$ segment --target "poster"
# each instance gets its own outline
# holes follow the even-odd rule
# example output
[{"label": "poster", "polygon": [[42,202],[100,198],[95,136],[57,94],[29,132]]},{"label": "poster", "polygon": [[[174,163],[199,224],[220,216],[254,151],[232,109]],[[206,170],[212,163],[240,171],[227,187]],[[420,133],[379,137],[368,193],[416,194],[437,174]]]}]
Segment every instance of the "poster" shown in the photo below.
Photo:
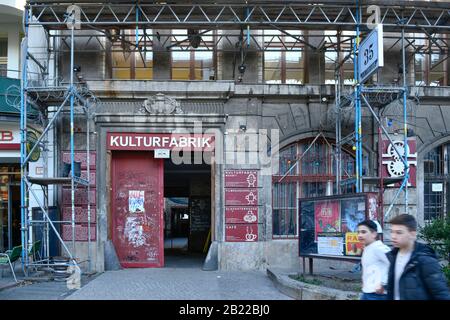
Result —
[{"label": "poster", "polygon": [[318,238],[318,254],[325,255],[332,255],[343,256],[343,239],[342,237],[334,236],[327,236],[319,235]]},{"label": "poster", "polygon": [[349,232],[345,233],[346,255],[351,256],[359,256],[362,254],[363,244],[358,240],[358,236],[356,232]]},{"label": "poster", "polygon": [[378,198],[376,194],[369,194],[367,198],[368,200],[368,218],[371,220],[377,220],[378,218]]},{"label": "poster", "polygon": [[365,197],[360,197],[341,201],[342,226],[342,232],[357,232],[357,225],[365,219]]},{"label": "poster", "polygon": [[130,190],[129,191],[129,213],[143,213],[145,212],[144,205],[144,191]]},{"label": "poster", "polygon": [[315,203],[315,237],[317,241],[317,234],[320,233],[340,232],[341,226],[341,222],[339,209],[339,205],[338,201],[319,201]]}]

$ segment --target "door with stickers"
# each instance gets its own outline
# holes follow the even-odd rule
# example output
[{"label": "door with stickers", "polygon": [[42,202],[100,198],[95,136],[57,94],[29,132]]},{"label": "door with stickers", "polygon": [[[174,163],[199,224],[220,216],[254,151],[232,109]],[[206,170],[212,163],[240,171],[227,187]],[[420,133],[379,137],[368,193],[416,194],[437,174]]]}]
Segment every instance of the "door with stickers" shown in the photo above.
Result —
[{"label": "door with stickers", "polygon": [[111,235],[121,266],[126,268],[164,267],[163,202],[163,159],[155,159],[152,152],[114,151],[112,155],[112,162],[111,175],[112,179],[111,210]]}]

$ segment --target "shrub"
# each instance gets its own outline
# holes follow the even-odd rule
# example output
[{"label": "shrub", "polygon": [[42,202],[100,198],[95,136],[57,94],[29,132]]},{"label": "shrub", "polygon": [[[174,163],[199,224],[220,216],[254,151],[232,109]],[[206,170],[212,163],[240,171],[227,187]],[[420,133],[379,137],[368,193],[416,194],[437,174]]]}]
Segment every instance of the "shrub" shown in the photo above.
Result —
[{"label": "shrub", "polygon": [[[441,258],[446,259],[449,264],[450,262],[450,214],[445,218],[436,219],[428,223],[423,227],[419,231],[419,237],[426,241],[437,253]],[[448,265],[443,267],[443,271],[449,283],[450,283],[450,265]]]}]

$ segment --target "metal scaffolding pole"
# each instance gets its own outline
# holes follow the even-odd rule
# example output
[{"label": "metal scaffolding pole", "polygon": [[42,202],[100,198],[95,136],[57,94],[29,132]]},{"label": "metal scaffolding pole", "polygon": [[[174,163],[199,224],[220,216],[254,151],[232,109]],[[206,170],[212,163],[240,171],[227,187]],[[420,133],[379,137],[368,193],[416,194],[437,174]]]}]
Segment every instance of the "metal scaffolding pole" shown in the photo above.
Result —
[{"label": "metal scaffolding pole", "polygon": [[[67,265],[78,265],[76,253],[76,239],[75,190],[80,187],[87,187],[88,201],[90,202],[89,192],[90,162],[89,154],[90,120],[89,108],[91,103],[85,96],[86,92],[77,88],[74,77],[74,53],[75,49],[74,24],[70,27],[71,41],[70,66],[70,80],[67,87],[58,86],[57,82],[51,85],[48,71],[50,55],[55,48],[46,48],[46,58],[39,57],[47,62],[46,67],[30,50],[35,49],[28,46],[30,19],[30,7],[26,6],[24,13],[24,23],[25,37],[22,43],[22,67],[20,104],[21,152],[21,237],[23,249],[22,254],[22,268],[27,275],[30,267],[45,267]],[[32,159],[32,154],[39,148],[43,148],[44,165],[48,168],[48,133],[56,126],[57,120],[63,113],[63,108],[70,107],[70,163],[71,175],[62,177],[49,177],[46,170],[42,178],[29,176],[28,165]],[[68,221],[53,221],[49,214],[49,185],[59,185],[63,186],[70,185],[71,218],[69,222],[72,230],[72,246],[70,250],[54,224],[66,225]],[[87,118],[87,170],[88,174],[87,179],[82,179],[75,171],[75,147],[74,134],[75,108],[81,106]],[[42,127],[42,132],[30,149],[28,145],[28,105],[31,94],[33,98],[33,106],[38,108],[43,118]],[[53,231],[67,254],[69,262],[50,264],[50,240],[49,231]],[[44,258],[38,261],[30,262],[30,248],[37,240],[33,241],[32,235],[33,227],[42,228],[42,235]],[[44,77],[37,77],[41,84],[29,86],[27,77],[32,73],[28,64],[35,62]],[[50,121],[48,119],[48,110],[49,106],[47,99],[52,95],[60,104]],[[30,196],[36,202],[43,215],[41,219],[33,218],[29,200]],[[88,258],[89,264],[88,268],[91,269],[90,227],[91,221],[90,203],[88,203]],[[42,196],[33,190],[33,185],[40,185],[42,189]],[[50,31],[46,29],[48,38],[50,40]],[[74,16],[73,11],[70,16],[73,22]],[[58,73],[55,68],[54,73]]]},{"label": "metal scaffolding pole", "polygon": [[21,240],[23,248],[22,253],[22,268],[26,273],[26,265],[28,265],[28,250],[27,246],[28,242],[28,205],[27,200],[28,198],[26,181],[27,171],[27,164],[26,160],[27,156],[27,101],[27,61],[28,63],[27,55],[23,53],[24,52],[28,52],[28,21],[29,17],[27,8],[24,12],[24,37],[22,41],[22,61],[21,88],[21,99],[20,108],[21,112],[20,121],[21,145],[20,149],[21,155],[21,230]]}]

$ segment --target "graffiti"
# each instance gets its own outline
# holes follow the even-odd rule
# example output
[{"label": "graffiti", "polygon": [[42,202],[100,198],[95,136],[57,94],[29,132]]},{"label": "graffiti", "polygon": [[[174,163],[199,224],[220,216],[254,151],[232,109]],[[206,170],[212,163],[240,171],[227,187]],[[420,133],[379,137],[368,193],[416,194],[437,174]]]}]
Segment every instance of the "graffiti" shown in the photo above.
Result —
[{"label": "graffiti", "polygon": [[140,247],[146,244],[146,237],[143,231],[143,227],[139,223],[139,219],[136,217],[127,217],[127,219],[124,232],[125,237],[127,237],[128,242],[134,247]]},{"label": "graffiti", "polygon": [[152,247],[147,250],[147,257],[149,261],[152,261],[157,260],[158,256],[158,249],[154,247]]}]

